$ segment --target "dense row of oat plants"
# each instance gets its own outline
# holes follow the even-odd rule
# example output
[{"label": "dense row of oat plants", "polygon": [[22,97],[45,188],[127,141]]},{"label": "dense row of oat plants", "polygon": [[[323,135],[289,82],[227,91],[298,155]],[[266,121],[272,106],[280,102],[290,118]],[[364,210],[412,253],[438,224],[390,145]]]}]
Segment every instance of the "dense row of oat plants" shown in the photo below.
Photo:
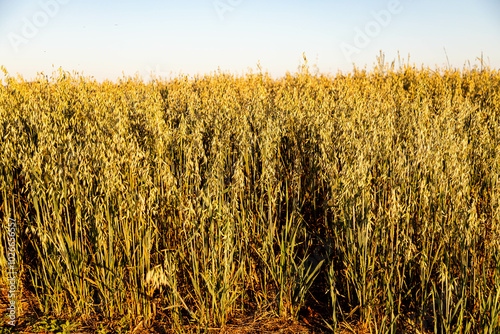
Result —
[{"label": "dense row of oat plants", "polygon": [[[159,324],[170,330],[222,328],[241,318],[299,320],[314,312],[325,328],[338,331],[351,327],[377,333],[395,333],[403,330],[440,333],[494,333],[500,331],[500,72],[489,69],[418,69],[408,64],[397,69],[380,64],[373,71],[355,70],[350,74],[330,76],[310,73],[306,66],[277,80],[262,72],[235,76],[226,73],[143,82],[138,77],[103,83],[61,71],[32,82],[6,76],[0,88],[0,217],[5,227],[10,217],[17,221],[20,290],[35,296],[38,315],[106,322],[112,327],[125,322],[129,328]],[[5,274],[5,236],[3,232],[0,260]]]}]

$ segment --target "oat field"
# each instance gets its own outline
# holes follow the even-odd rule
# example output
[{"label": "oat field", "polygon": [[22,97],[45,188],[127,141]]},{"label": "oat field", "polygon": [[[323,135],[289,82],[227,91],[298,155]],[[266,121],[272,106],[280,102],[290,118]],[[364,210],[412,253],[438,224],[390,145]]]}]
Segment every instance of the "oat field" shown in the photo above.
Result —
[{"label": "oat field", "polygon": [[[57,319],[100,333],[137,331],[174,332],[261,330],[271,321],[307,332],[422,333],[499,333],[500,321],[500,72],[487,68],[437,69],[381,64],[371,71],[356,69],[349,74],[325,75],[311,73],[306,63],[299,71],[275,79],[263,71],[237,75],[219,72],[204,76],[184,76],[145,83],[139,77],[103,82],[62,71],[29,82],[6,72],[0,90],[0,219],[5,232],[10,218],[17,222],[18,300],[17,319],[29,329],[38,318]],[[7,285],[6,233],[2,233],[0,263],[3,291]]]}]

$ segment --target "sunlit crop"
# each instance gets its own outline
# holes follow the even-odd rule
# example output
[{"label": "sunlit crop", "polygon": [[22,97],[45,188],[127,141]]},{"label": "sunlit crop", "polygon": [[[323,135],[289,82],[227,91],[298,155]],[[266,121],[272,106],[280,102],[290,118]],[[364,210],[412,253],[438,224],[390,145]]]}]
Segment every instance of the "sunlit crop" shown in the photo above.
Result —
[{"label": "sunlit crop", "polygon": [[[250,314],[255,319],[307,320],[307,309],[314,309],[322,326],[336,331],[355,326],[374,332],[398,333],[404,330],[443,333],[497,333],[500,329],[500,72],[491,69],[435,70],[405,65],[398,69],[382,64],[372,71],[355,70],[352,74],[331,76],[310,73],[306,65],[297,73],[274,79],[262,72],[236,76],[224,73],[144,82],[138,77],[103,83],[63,71],[32,81],[6,76],[0,88],[0,218],[5,227],[10,217],[17,221],[21,290],[35,299],[38,313],[64,318],[125,320],[132,328],[166,322],[168,328],[223,328]],[[5,273],[5,239],[2,234],[0,265]]]}]

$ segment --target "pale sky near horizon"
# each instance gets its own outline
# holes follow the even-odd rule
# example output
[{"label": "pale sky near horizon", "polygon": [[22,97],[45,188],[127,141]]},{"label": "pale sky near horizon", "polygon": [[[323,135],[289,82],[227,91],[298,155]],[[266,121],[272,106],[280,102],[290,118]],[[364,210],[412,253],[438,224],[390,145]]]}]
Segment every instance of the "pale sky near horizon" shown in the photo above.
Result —
[{"label": "pale sky near horizon", "polygon": [[185,1],[157,0],[86,0],[0,0],[0,62],[11,75],[20,74],[27,79],[35,77],[39,71],[49,75],[60,67],[66,71],[72,71],[101,80],[106,78],[113,80],[136,73],[146,79],[152,74],[162,77],[211,73],[218,70],[239,74],[257,70],[257,64],[275,76],[280,76],[289,71],[295,73],[303,61],[302,54],[322,73],[350,72],[354,66],[371,68],[382,50],[388,63],[397,59],[399,53],[405,63],[410,55],[410,63],[435,68],[450,65],[461,70],[468,61],[473,66],[479,64],[478,58],[483,54],[485,63],[495,69],[500,69],[500,0],[444,0],[440,1],[420,0],[298,0],[280,1],[244,0],[189,0]]}]

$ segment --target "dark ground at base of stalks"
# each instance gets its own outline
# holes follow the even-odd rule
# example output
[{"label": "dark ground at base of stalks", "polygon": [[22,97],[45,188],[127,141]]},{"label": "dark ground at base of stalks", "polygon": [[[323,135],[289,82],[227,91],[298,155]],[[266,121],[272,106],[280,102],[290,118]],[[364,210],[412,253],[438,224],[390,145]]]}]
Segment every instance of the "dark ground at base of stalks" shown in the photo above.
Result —
[{"label": "dark ground at base of stalks", "polygon": [[[331,333],[332,331],[328,324],[331,324],[331,310],[329,306],[328,296],[324,295],[326,278],[320,276],[312,287],[306,303],[302,308],[299,314],[298,320],[286,320],[278,317],[268,310],[259,310],[257,306],[252,303],[246,305],[247,312],[237,313],[229,319],[226,325],[220,328],[206,327],[201,327],[190,322],[186,313],[183,317],[184,325],[181,332],[177,329],[171,329],[171,324],[164,319],[169,319],[169,313],[159,311],[150,326],[146,327],[141,323],[132,329],[124,330],[118,326],[118,320],[105,320],[99,315],[84,320],[70,315],[55,318],[41,313],[34,292],[34,288],[27,276],[23,274],[22,285],[23,296],[20,300],[23,312],[16,317],[16,327],[8,325],[6,315],[9,302],[6,286],[0,283],[0,334],[9,333],[63,333],[86,334],[95,333],[104,328],[108,331],[102,333],[127,333],[144,334],[148,333],[171,334],[182,332],[187,333],[233,333],[237,334],[256,333],[308,334],[323,333]],[[79,323],[80,325],[67,332],[57,330],[52,332],[42,331],[36,331],[36,327],[43,318],[47,321],[56,320],[63,324],[67,320],[71,323]],[[354,315],[349,322],[339,322],[336,333],[342,334],[353,333],[364,334],[374,332],[356,320]],[[428,328],[427,332],[419,330],[412,326],[410,321],[402,321],[401,328],[398,328],[397,333],[414,333],[425,334],[433,332]],[[27,266],[37,266],[36,262],[28,260]],[[400,315],[406,318],[414,318],[410,315]],[[27,252],[34,251],[30,248]]]},{"label": "dark ground at base of stalks", "polygon": [[[15,328],[6,323],[7,307],[9,303],[6,286],[0,283],[0,334],[9,333],[65,333],[86,334],[97,333],[99,329],[106,328],[106,332],[101,331],[100,333],[132,333],[141,334],[149,333],[170,334],[182,332],[187,333],[234,333],[238,334],[251,333],[300,333],[304,334],[325,333],[331,333],[331,310],[328,297],[323,291],[327,291],[325,272],[322,273],[311,288],[307,301],[300,312],[297,320],[287,320],[278,317],[269,310],[259,310],[257,306],[251,302],[244,307],[248,311],[237,313],[229,319],[226,325],[220,328],[206,327],[201,327],[190,322],[187,314],[183,314],[183,326],[181,331],[172,327],[168,320],[170,316],[168,312],[159,311],[150,326],[145,327],[141,322],[134,328],[124,330],[117,325],[120,319],[110,320],[103,319],[99,314],[84,320],[71,315],[67,315],[56,318],[41,313],[34,292],[35,290],[27,275],[23,275],[21,284],[23,295],[20,300],[22,307],[23,313],[17,316]],[[339,323],[336,333],[342,334],[353,333],[365,334],[374,332],[355,319],[355,314],[348,321]],[[67,332],[60,331],[35,331],[43,318],[47,321],[55,320],[62,324],[67,320],[72,324],[77,323],[81,324]],[[327,233],[319,223],[323,218],[320,214],[311,208],[306,208],[306,212],[311,216],[316,218],[317,223],[312,230],[321,230],[313,239],[314,245],[321,248],[323,240],[318,236]],[[403,320],[397,333],[413,333],[426,334],[432,332],[428,325],[427,330],[422,331],[411,325],[412,321]],[[28,247],[25,254],[27,259],[26,266],[33,268],[38,265],[33,247]],[[405,319],[415,318],[411,315],[400,314]]]},{"label": "dark ground at base of stalks", "polygon": [[[286,321],[282,319],[273,317],[269,314],[264,313],[260,314],[256,313],[236,316],[229,321],[227,325],[221,328],[201,327],[194,325],[185,325],[182,329],[187,333],[305,333],[326,333],[330,331],[324,324],[322,320],[325,315],[321,315],[312,309],[308,307],[299,317],[299,321]],[[24,312],[16,317],[16,326],[13,327],[6,322],[7,307],[9,302],[6,287],[2,286],[0,290],[0,311],[2,315],[0,323],[0,333],[48,333],[50,332],[36,330],[36,325],[39,324],[41,319],[50,320],[57,318],[44,317],[37,311],[35,296],[29,292],[24,293],[21,299],[22,308]],[[85,334],[95,333],[99,327],[108,329],[107,333],[115,333],[119,332],[116,327],[112,322],[106,322],[97,318],[92,318],[82,321],[69,316],[57,319],[64,323],[67,319],[71,323],[79,322],[82,324],[77,328],[70,331],[71,333]],[[177,333],[177,330],[170,329],[170,324],[164,321],[169,315],[159,312],[150,327],[144,327],[141,322],[134,328],[124,332],[141,334],[146,333],[162,333],[166,334]],[[53,333],[63,333],[57,330]]]},{"label": "dark ground at base of stalks", "polygon": [[[256,333],[308,334],[321,333],[332,333],[327,324],[328,320],[331,316],[328,311],[327,305],[322,301],[314,300],[301,310],[298,321],[285,320],[274,316],[268,312],[251,311],[244,314],[239,314],[230,319],[223,328],[202,327],[192,324],[183,326],[182,333],[233,333],[237,334]],[[0,290],[0,311],[2,315],[0,326],[0,334],[7,333],[63,333],[86,334],[96,333],[99,328],[108,330],[101,333],[129,333],[142,334],[151,333],[168,334],[179,333],[179,330],[171,329],[171,325],[164,320],[169,316],[159,311],[151,325],[146,328],[141,322],[134,328],[120,332],[115,323],[104,321],[98,318],[89,318],[84,321],[70,316],[56,319],[63,323],[68,319],[71,324],[79,321],[80,325],[67,332],[58,330],[51,332],[36,330],[36,325],[40,323],[40,319],[52,320],[56,318],[45,317],[37,312],[35,296],[28,291],[24,293],[21,302],[24,313],[17,317],[15,327],[8,325],[5,318],[8,300],[6,287],[2,286]],[[353,321],[352,323],[339,323],[337,333],[341,334],[354,333],[364,334],[371,333],[370,329],[357,322]],[[430,333],[430,331],[421,331],[411,326],[409,321],[404,321],[405,325],[398,329],[398,333]],[[186,324],[190,322],[186,319]]]},{"label": "dark ground at base of stalks", "polygon": [[[279,319],[269,319],[258,321],[251,319],[241,319],[241,322],[227,325],[223,328],[210,328],[191,326],[185,326],[182,331],[165,329],[168,325],[155,324],[150,328],[145,328],[140,325],[131,331],[122,333],[147,334],[157,333],[162,334],[187,333],[218,333],[227,334],[268,333],[293,334],[302,334],[331,333],[332,331],[320,325],[317,326],[313,324],[308,325],[301,321],[292,322]],[[92,326],[83,326],[71,332],[63,332],[59,331],[53,332],[33,331],[33,325],[16,326],[13,330],[10,326],[0,325],[0,333],[17,333],[21,334],[44,333],[62,333],[85,334],[91,334],[96,333],[96,328]],[[354,333],[361,334],[373,333],[368,329],[360,324],[346,324],[339,324],[339,328],[336,333],[341,334],[350,334]],[[417,333],[426,334],[432,332],[426,331],[421,331],[411,328],[402,330],[398,333]],[[110,330],[103,333],[119,333],[116,331]]]}]

